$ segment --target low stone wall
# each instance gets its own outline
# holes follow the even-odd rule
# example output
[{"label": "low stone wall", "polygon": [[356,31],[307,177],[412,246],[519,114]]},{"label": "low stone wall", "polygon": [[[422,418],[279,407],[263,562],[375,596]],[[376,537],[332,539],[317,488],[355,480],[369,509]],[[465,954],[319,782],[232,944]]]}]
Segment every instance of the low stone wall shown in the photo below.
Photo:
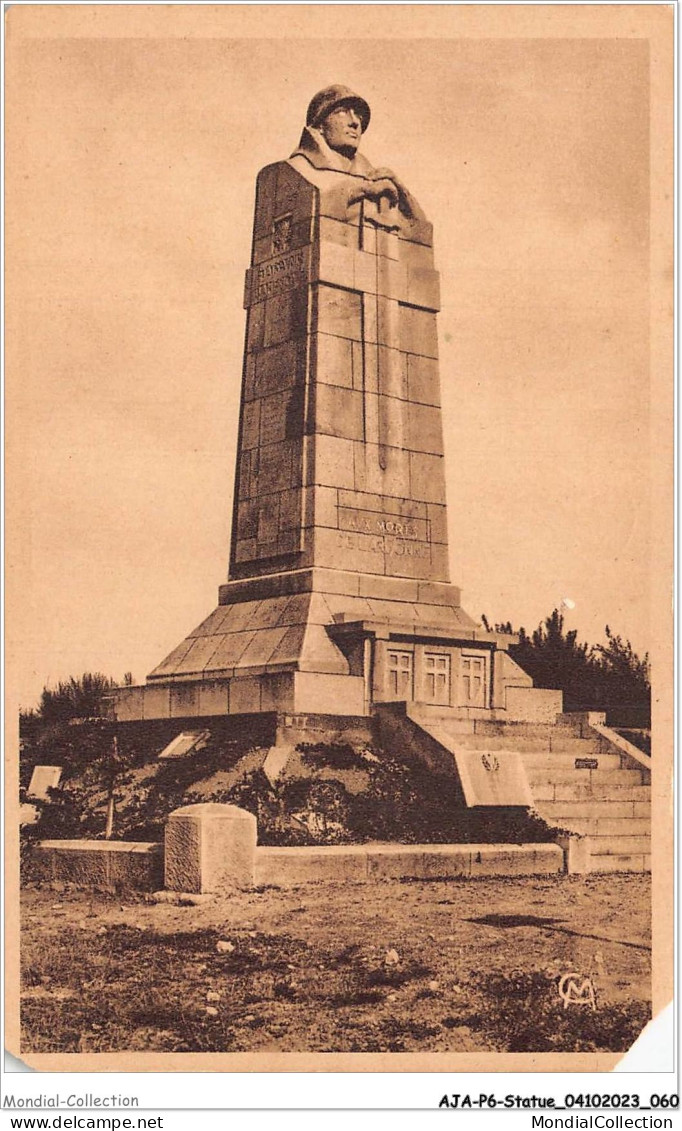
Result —
[{"label": "low stone wall", "polygon": [[163,887],[164,865],[164,845],[159,843],[122,842],[87,840],[53,840],[41,842],[34,847],[31,856],[32,875],[42,880],[70,882],[85,888],[96,887],[115,889],[122,888],[153,891]]},{"label": "low stone wall", "polygon": [[488,844],[434,845],[412,845],[387,844],[373,845],[318,847],[259,847],[256,852],[256,885],[289,886],[311,882],[370,882],[389,878],[442,879],[467,877],[554,874],[564,872],[564,850],[557,844],[492,845]]},{"label": "low stone wall", "polygon": [[164,844],[100,841],[44,841],[35,846],[31,857],[32,873],[37,879],[69,881],[83,887],[130,888],[155,891],[163,888],[190,893],[228,892],[231,888],[249,889],[266,885],[282,887],[313,882],[369,882],[402,878],[420,880],[587,872],[589,856],[587,838],[567,837],[557,843],[501,844],[373,844],[330,846],[279,847],[257,846],[256,820],[252,814],[234,806],[210,803],[182,807],[169,816]]},{"label": "low stone wall", "polygon": [[[254,884],[284,887],[313,882],[370,882],[393,878],[429,879],[515,875],[557,874],[565,871],[565,854],[558,844],[498,845],[419,845],[377,844],[316,847],[256,847]],[[128,888],[154,892],[164,887],[164,846],[160,844],[92,841],[46,841],[36,846],[32,855],[33,876],[41,880],[71,882],[83,888]],[[223,890],[223,884],[217,889],[211,883],[202,885],[204,890]],[[182,890],[193,890],[195,886],[182,881]]]}]

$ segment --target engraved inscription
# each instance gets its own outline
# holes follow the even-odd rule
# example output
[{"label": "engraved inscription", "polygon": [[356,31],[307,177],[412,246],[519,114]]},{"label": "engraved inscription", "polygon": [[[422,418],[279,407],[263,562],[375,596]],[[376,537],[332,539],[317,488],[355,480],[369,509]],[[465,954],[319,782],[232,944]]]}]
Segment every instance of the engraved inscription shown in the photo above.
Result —
[{"label": "engraved inscription", "polygon": [[429,524],[426,520],[409,518],[398,515],[388,515],[376,512],[359,510],[352,508],[338,508],[338,523],[340,529],[371,535],[380,535],[395,539],[429,542],[430,538]]},{"label": "engraved inscription", "polygon": [[261,400],[260,442],[261,448],[283,439],[285,431],[285,409],[282,397],[274,395]]},{"label": "engraved inscription", "polygon": [[419,542],[414,542],[388,536],[372,536],[366,537],[361,534],[345,533],[341,535],[342,546],[351,550],[358,550],[369,553],[378,553],[389,556],[404,557],[411,557],[430,560],[430,544]]},{"label": "engraved inscription", "polygon": [[307,282],[310,253],[309,247],[304,247],[281,255],[255,267],[249,273],[251,296],[251,302],[255,303],[272,296],[284,293]]}]

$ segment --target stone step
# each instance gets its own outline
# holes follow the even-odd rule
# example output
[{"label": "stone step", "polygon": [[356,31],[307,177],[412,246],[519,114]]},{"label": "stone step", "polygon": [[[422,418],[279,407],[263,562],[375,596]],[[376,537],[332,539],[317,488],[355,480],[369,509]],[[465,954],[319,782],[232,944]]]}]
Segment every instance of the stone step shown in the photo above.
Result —
[{"label": "stone step", "polygon": [[[536,801],[550,802],[555,801],[569,802],[611,800],[622,802],[629,801],[639,805],[650,806],[651,788],[650,784],[621,785],[621,775],[629,771],[622,771],[618,774],[609,774],[607,783],[603,785],[580,781],[567,784],[555,784],[552,780],[537,782],[533,788],[533,796]],[[646,816],[647,812],[638,813],[634,812],[635,816]]]},{"label": "stone step", "polygon": [[619,872],[646,872],[651,871],[651,859],[649,853],[625,853],[604,855],[592,854],[590,860],[590,870],[594,873]]},{"label": "stone step", "polygon": [[[562,769],[573,770],[577,773],[589,772],[590,767],[586,768],[575,765],[583,755],[577,756],[566,753],[554,753],[522,752],[523,762],[528,772],[540,768],[552,771]],[[619,771],[622,765],[620,754],[588,754],[583,757],[597,763],[596,770],[601,771]]]},{"label": "stone step", "polygon": [[646,812],[635,813],[636,802],[607,798],[597,800],[581,801],[544,801],[538,804],[538,809],[544,817],[555,819],[563,818],[567,819],[572,818],[585,820],[624,819],[644,819],[648,816]]},{"label": "stone step", "polygon": [[591,751],[597,754],[601,752],[609,753],[609,746],[600,736],[586,737],[557,735],[551,734],[550,739],[550,750],[554,753],[564,753],[571,754],[575,752],[579,757],[587,751]]},{"label": "stone step", "polygon": [[616,753],[605,745],[599,737],[593,740],[577,738],[558,738],[554,736],[519,736],[508,733],[489,735],[460,731],[439,720],[424,720],[424,725],[431,733],[445,736],[450,742],[469,749],[494,750],[511,750],[524,753],[531,752],[581,757],[591,757]]},{"label": "stone step", "polygon": [[[625,818],[579,818],[566,815],[562,816],[552,814],[551,819],[552,823],[562,827],[566,827],[578,833],[591,836],[594,840],[593,851],[601,851],[604,840],[611,841],[615,836],[618,840],[645,837],[650,838],[650,821],[631,817]],[[548,816],[544,810],[540,809],[540,815],[549,820]]]},{"label": "stone step", "polygon": [[[410,707],[410,716],[418,723],[424,722],[428,725],[441,725],[448,728],[454,734],[468,734],[482,737],[504,737],[512,740],[535,739],[547,742],[553,737],[559,740],[580,739],[580,734],[569,726],[540,723],[520,723],[474,719],[463,719],[457,716],[455,710],[434,705],[421,704]],[[597,736],[591,735],[590,739],[597,739]]]},{"label": "stone step", "polygon": [[595,836],[592,840],[591,851],[593,855],[615,855],[645,853],[650,853],[650,833],[628,836],[624,835],[612,836]]},{"label": "stone step", "polygon": [[645,818],[651,821],[651,805],[650,801],[634,802],[634,811],[633,816],[636,818]]},{"label": "stone step", "polygon": [[517,737],[527,737],[548,738],[553,735],[557,736],[562,735],[566,737],[575,736],[575,731],[569,726],[559,724],[522,722],[516,723],[510,722],[482,720],[476,719],[474,725],[475,733],[483,735],[509,735]]},{"label": "stone step", "polygon": [[631,787],[644,784],[642,780],[644,775],[644,771],[620,769],[616,771],[596,770],[571,770],[564,768],[550,768],[546,767],[527,767],[527,773],[528,779],[534,792],[535,786],[548,783],[555,786],[578,787],[586,788],[592,786],[609,789],[627,786]]},{"label": "stone step", "polygon": [[631,838],[629,837],[643,836],[650,839],[651,833],[651,819],[634,817],[622,818],[607,816],[596,818],[596,826],[594,835],[599,838],[605,837],[609,838],[614,836]]},{"label": "stone step", "polygon": [[429,720],[425,725],[433,736],[449,745],[455,745],[461,749],[488,751],[507,750],[517,752],[533,752],[549,754],[549,745],[548,740],[528,737],[514,738],[510,736],[488,735],[482,735],[456,732],[436,721]]}]

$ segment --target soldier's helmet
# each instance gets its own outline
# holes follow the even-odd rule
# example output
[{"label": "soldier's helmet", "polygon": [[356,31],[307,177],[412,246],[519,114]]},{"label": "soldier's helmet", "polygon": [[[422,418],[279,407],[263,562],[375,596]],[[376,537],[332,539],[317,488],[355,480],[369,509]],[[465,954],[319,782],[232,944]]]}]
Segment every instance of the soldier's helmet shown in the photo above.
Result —
[{"label": "soldier's helmet", "polygon": [[307,110],[306,121],[307,126],[318,127],[329,113],[340,106],[351,105],[355,108],[361,120],[363,134],[367,129],[370,121],[371,113],[368,103],[346,86],[335,84],[321,90],[311,100]]}]

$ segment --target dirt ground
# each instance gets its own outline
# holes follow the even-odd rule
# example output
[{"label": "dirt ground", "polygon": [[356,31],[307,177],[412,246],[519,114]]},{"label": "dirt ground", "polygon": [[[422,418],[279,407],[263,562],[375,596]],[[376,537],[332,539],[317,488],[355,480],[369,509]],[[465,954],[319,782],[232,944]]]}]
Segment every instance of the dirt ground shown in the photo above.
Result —
[{"label": "dirt ground", "polygon": [[[623,1051],[648,1021],[650,996],[650,881],[642,874],[418,882],[386,881],[376,885],[314,884],[286,890],[268,888],[183,906],[152,902],[150,897],[83,893],[61,885],[29,886],[22,895],[22,1052],[189,1051],[453,1051]],[[558,988],[562,975],[573,972],[592,979],[597,1003],[563,1005]]]}]

